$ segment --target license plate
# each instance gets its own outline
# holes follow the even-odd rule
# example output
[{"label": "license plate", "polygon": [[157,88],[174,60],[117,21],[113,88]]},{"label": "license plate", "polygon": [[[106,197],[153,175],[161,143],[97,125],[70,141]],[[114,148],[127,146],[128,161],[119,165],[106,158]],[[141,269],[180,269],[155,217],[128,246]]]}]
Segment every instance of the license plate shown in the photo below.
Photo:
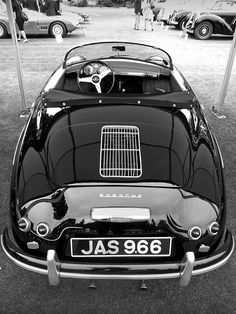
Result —
[{"label": "license plate", "polygon": [[172,239],[171,237],[137,237],[129,238],[70,238],[71,252],[71,257],[113,257],[143,256],[148,257],[159,256],[161,257],[170,256],[171,253]]}]

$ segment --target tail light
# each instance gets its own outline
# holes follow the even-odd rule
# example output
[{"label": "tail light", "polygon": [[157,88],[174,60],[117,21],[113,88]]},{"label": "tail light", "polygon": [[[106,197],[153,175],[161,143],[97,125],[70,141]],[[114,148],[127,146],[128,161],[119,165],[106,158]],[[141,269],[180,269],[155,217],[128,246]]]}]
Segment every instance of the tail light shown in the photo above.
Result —
[{"label": "tail light", "polygon": [[208,225],[207,229],[209,234],[213,236],[217,234],[219,231],[219,224],[216,222],[212,222],[212,223]]},{"label": "tail light", "polygon": [[50,230],[49,226],[45,223],[41,222],[43,223],[39,223],[36,228],[36,233],[39,234],[37,235],[41,237],[45,237],[49,234]]},{"label": "tail light", "polygon": [[201,237],[202,233],[201,228],[197,226],[195,226],[191,227],[188,231],[188,235],[191,240],[197,240]]},{"label": "tail light", "polygon": [[23,217],[19,219],[18,224],[19,229],[24,232],[28,232],[30,230],[31,224],[29,220],[30,219],[28,219],[24,217]]}]

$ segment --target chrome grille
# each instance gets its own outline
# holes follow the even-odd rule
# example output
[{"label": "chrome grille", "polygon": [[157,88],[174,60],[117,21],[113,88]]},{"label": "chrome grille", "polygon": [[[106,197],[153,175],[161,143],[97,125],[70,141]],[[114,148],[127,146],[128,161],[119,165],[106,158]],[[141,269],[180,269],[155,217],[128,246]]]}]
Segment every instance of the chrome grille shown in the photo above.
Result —
[{"label": "chrome grille", "polygon": [[140,177],[142,174],[142,166],[141,161],[140,142],[139,129],[134,126],[103,126],[101,134],[100,164],[100,175],[103,177]]}]

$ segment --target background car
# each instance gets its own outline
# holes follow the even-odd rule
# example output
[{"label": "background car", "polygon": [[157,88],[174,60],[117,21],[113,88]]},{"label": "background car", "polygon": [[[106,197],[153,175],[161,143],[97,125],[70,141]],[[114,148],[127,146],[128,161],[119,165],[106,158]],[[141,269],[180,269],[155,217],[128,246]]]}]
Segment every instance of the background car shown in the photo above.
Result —
[{"label": "background car", "polygon": [[186,24],[186,19],[191,12],[191,9],[187,10],[180,9],[182,10],[174,10],[172,14],[170,16],[168,22],[169,25],[174,26],[179,29],[182,30],[184,28],[184,24]]},{"label": "background car", "polygon": [[235,30],[236,24],[236,0],[220,0],[215,2],[211,8],[207,7],[207,8],[197,12],[193,12],[188,15],[186,19],[186,23],[184,24],[185,30],[189,33],[194,34],[196,38],[204,40],[209,39],[213,34],[218,35],[224,35],[233,36]]},{"label": "background car", "polygon": [[71,7],[71,6],[66,5],[62,3],[61,2],[60,7],[61,9],[64,14],[68,13],[68,12],[72,13],[71,12],[78,15],[83,19],[80,23],[81,24],[90,24],[92,21],[91,17],[88,13],[84,12],[79,11],[81,10],[75,10],[77,9],[76,7],[74,11]]},{"label": "background car", "polygon": [[[52,16],[48,16],[43,13],[38,12],[32,10],[24,9],[24,11],[27,15],[29,19],[24,25],[24,28],[27,35],[48,35],[55,36],[59,35],[64,36],[68,33],[70,33],[79,28],[80,28],[80,23],[83,22],[83,18],[80,15],[69,12],[62,13],[61,15]],[[7,37],[10,33],[10,27],[8,18],[7,13],[2,12],[0,15],[0,39]]]},{"label": "background car", "polygon": [[161,21],[165,24],[168,24],[168,22],[171,16],[175,11],[184,10],[184,9],[189,1],[190,0],[166,0],[163,4],[162,2],[162,6],[158,14],[157,19],[157,20]]},{"label": "background car", "polygon": [[25,269],[47,275],[52,286],[58,284],[60,277],[83,279],[154,279],[179,278],[182,285],[188,285],[192,275],[198,275],[216,269],[228,261],[234,249],[234,238],[226,226],[226,200],[222,158],[218,144],[205,119],[199,101],[183,76],[173,64],[171,56],[162,49],[145,44],[126,42],[96,42],[73,47],[65,56],[62,64],[52,75],[35,101],[19,139],[14,156],[11,182],[10,205],[11,227],[6,228],[1,238],[1,245],[8,258]]}]

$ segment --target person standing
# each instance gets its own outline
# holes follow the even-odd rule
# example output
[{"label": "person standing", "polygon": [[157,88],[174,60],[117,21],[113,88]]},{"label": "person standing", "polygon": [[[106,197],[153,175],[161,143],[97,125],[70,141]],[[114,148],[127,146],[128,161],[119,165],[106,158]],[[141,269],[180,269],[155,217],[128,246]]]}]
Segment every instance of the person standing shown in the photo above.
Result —
[{"label": "person standing", "polygon": [[12,5],[14,13],[15,11],[16,23],[19,29],[18,41],[20,41],[22,36],[24,40],[23,39],[23,43],[24,43],[28,42],[24,29],[24,22],[25,22],[22,16],[22,8],[21,4],[19,0],[12,0]]},{"label": "person standing", "polygon": [[53,0],[45,0],[44,9],[45,7],[45,12],[47,16],[55,16],[56,14],[55,5],[55,1]]},{"label": "person standing", "polygon": [[147,23],[149,22],[151,26],[151,30],[153,31],[153,19],[154,15],[152,9],[154,6],[153,1],[151,0],[144,0],[142,3],[143,14],[144,22],[144,28],[146,32],[147,27]]},{"label": "person standing", "polygon": [[33,10],[38,12],[40,11],[39,2],[38,0],[26,0],[26,8],[30,9],[28,10]]},{"label": "person standing", "polygon": [[60,12],[60,0],[54,0],[54,4],[56,15],[61,15]]},{"label": "person standing", "polygon": [[140,19],[142,12],[141,4],[141,0],[135,0],[134,6],[135,16],[135,22],[134,29],[139,30],[140,20]]}]

